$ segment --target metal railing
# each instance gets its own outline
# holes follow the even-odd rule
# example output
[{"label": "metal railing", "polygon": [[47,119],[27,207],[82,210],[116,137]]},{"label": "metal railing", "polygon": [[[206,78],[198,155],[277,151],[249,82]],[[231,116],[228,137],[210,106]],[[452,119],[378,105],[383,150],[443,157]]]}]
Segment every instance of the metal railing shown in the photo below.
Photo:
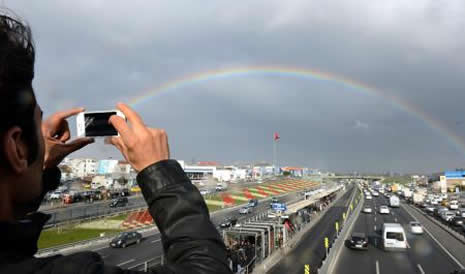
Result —
[{"label": "metal railing", "polygon": [[145,261],[139,264],[126,268],[129,270],[135,270],[139,271],[148,272],[149,269],[154,267],[158,265],[164,265],[164,255],[162,255],[149,260]]}]

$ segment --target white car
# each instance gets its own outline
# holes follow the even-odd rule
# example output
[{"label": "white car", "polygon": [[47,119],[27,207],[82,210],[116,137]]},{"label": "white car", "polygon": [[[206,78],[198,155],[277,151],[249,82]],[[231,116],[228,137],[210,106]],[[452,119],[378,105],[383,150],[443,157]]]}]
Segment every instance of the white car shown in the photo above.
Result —
[{"label": "white car", "polygon": [[379,193],[377,192],[373,192],[373,196],[378,197],[379,195]]},{"label": "white car", "polygon": [[372,209],[369,207],[365,207],[363,210],[364,213],[372,213]]},{"label": "white car", "polygon": [[251,213],[251,211],[250,207],[244,207],[239,210],[239,214],[247,214]]},{"label": "white car", "polygon": [[58,191],[55,191],[57,192],[53,192],[52,195],[51,193],[49,199],[61,199],[62,195],[62,193]]},{"label": "white car", "polygon": [[409,223],[410,229],[412,234],[423,234],[423,229],[422,225],[419,222],[413,221]]},{"label": "white car", "polygon": [[366,200],[372,200],[372,196],[370,195],[371,196],[366,196]]},{"label": "white car", "polygon": [[379,213],[382,214],[389,214],[390,212],[389,208],[386,206],[380,206]]}]

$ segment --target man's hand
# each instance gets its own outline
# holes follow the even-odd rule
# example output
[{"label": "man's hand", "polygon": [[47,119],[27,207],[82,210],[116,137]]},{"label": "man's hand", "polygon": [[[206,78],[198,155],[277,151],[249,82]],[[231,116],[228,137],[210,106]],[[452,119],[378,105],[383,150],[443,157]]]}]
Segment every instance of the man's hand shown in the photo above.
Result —
[{"label": "man's hand", "polygon": [[154,129],[146,127],[139,115],[128,106],[121,103],[116,106],[117,108],[122,111],[130,123],[131,127],[127,124],[125,120],[115,115],[110,117],[109,121],[119,133],[121,137],[112,137],[107,140],[117,148],[131,165],[138,172],[150,165],[163,160],[169,159],[170,156],[167,135],[163,129]]},{"label": "man's hand", "polygon": [[85,110],[83,108],[73,108],[73,109],[56,113],[51,116],[42,123],[42,132],[45,142],[45,146],[44,169],[49,168],[56,167],[66,156],[75,151],[78,150],[87,145],[94,142],[94,138],[78,138],[69,142],[71,135],[68,123],[66,119],[79,113]]}]

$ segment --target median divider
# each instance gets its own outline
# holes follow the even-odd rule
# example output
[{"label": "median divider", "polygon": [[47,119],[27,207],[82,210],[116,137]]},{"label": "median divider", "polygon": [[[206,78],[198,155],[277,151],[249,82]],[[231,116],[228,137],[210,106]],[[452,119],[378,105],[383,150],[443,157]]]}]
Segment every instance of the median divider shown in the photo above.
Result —
[{"label": "median divider", "polygon": [[344,246],[346,238],[350,233],[356,220],[360,213],[363,204],[364,198],[359,188],[358,195],[353,196],[349,206],[347,212],[343,214],[341,223],[337,222],[335,224],[337,232],[331,244],[325,242],[325,247],[327,251],[327,255],[322,262],[320,267],[316,273],[333,273],[338,257],[341,251]]}]

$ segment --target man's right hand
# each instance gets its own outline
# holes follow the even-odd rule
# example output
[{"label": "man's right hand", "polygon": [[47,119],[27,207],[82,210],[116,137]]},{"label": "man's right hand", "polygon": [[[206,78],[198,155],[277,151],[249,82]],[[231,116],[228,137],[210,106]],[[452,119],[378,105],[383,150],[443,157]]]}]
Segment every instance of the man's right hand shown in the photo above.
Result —
[{"label": "man's right hand", "polygon": [[170,155],[169,150],[168,139],[166,133],[163,129],[155,129],[146,127],[138,114],[127,105],[120,103],[116,106],[126,117],[131,126],[129,126],[124,119],[115,115],[111,116],[109,121],[119,133],[120,137],[113,137],[109,138],[109,142],[118,148],[125,158],[138,173],[145,168],[157,162],[164,160],[169,159]]}]

